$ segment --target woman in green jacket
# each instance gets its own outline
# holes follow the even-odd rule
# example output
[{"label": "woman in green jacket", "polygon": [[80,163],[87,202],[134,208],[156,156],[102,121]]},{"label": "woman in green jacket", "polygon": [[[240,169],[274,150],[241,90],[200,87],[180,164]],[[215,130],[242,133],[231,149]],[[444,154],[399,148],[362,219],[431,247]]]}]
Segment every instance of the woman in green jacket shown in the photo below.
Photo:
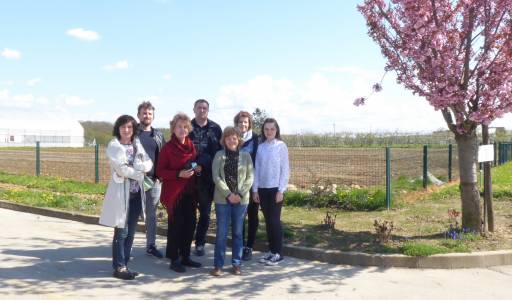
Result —
[{"label": "woman in green jacket", "polygon": [[217,152],[212,164],[212,175],[215,186],[214,198],[217,222],[216,240],[214,254],[214,268],[211,273],[214,276],[221,276],[224,263],[227,236],[230,223],[232,228],[232,273],[236,275],[241,275],[241,260],[243,245],[242,233],[243,221],[249,201],[250,190],[253,183],[253,165],[251,157],[249,153],[239,151],[243,142],[237,130],[230,126],[225,128],[221,139],[221,143],[224,149]]}]

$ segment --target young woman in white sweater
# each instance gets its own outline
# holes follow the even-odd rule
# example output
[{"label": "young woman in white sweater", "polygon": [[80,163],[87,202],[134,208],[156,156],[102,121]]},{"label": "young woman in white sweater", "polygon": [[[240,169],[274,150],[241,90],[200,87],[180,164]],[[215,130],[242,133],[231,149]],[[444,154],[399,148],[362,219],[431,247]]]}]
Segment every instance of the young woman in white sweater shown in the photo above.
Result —
[{"label": "young woman in white sweater", "polygon": [[288,150],[286,144],[281,140],[279,126],[276,120],[272,118],[266,118],[262,126],[262,141],[258,148],[256,157],[253,190],[253,200],[260,205],[265,219],[269,250],[260,260],[260,263],[273,266],[278,264],[283,258],[282,251],[283,235],[281,221],[281,211],[283,203],[283,195],[286,189],[289,178],[289,167]]}]

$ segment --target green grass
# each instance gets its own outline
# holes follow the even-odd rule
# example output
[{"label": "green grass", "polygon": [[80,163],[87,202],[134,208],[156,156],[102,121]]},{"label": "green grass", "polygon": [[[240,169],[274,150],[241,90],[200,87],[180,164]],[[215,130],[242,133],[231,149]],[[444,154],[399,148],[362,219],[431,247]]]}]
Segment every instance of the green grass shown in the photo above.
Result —
[{"label": "green grass", "polygon": [[470,243],[471,245],[472,240],[453,240],[445,239],[434,242],[416,241],[408,241],[403,244],[400,248],[403,254],[410,256],[429,256],[437,254],[450,253],[456,252],[457,253],[464,253],[471,252]]},{"label": "green grass", "polygon": [[[368,253],[403,253],[408,255],[423,256],[451,252],[465,252],[479,250],[512,249],[512,238],[501,234],[512,228],[512,198],[505,192],[511,189],[512,181],[512,162],[505,165],[493,168],[493,189],[500,195],[494,205],[497,226],[501,226],[497,233],[489,239],[469,234],[458,240],[446,239],[444,233],[448,230],[450,223],[447,213],[448,209],[453,208],[460,211],[460,199],[458,185],[449,185],[429,194],[419,189],[418,197],[407,202],[394,198],[394,205],[391,210],[353,211],[343,209],[329,202],[334,198],[317,199],[311,198],[311,194],[288,192],[285,199],[286,203],[282,211],[283,231],[286,244],[346,251],[360,251]],[[78,182],[55,177],[17,176],[0,172],[0,182],[8,184],[0,187],[0,198],[14,202],[41,207],[50,207],[89,214],[99,214],[105,186],[95,184]],[[376,243],[376,235],[372,223],[376,219],[393,221],[395,227],[389,244],[383,245]],[[337,191],[334,199],[351,199],[358,202],[372,194],[362,189]],[[336,222],[334,229],[327,229],[323,224],[327,211],[335,218]],[[260,226],[257,236],[258,241],[266,241],[263,217],[260,213]],[[415,188],[420,184],[403,179],[397,185],[402,188]],[[324,207],[318,207],[321,203]]]},{"label": "green grass", "polygon": [[385,192],[380,189],[373,190],[365,189],[357,189],[337,188],[336,192],[326,191],[321,190],[316,187],[312,189],[312,192],[298,191],[290,191],[285,193],[285,205],[300,207],[329,208],[336,209],[340,209],[348,211],[371,211],[384,208],[386,204],[385,199]]},{"label": "green grass", "polygon": [[78,212],[93,215],[98,214],[101,203],[98,199],[91,198],[87,199],[81,198],[77,196],[66,194],[61,194],[45,191],[22,190],[16,189],[4,189],[0,188],[0,199],[8,200],[17,203],[37,207],[48,207],[61,209],[69,211]]},{"label": "green grass", "polygon": [[406,242],[402,247],[402,253],[409,256],[428,256],[438,254],[447,253],[447,249],[444,247],[440,247],[438,246],[425,243],[417,242]]},{"label": "green grass", "polygon": [[396,179],[391,182],[392,189],[397,190],[417,191],[423,189],[423,179],[421,178],[411,178],[404,176],[398,176],[400,177]]},{"label": "green grass", "polygon": [[0,171],[0,182],[16,185],[24,186],[28,188],[41,189],[48,190],[54,192],[72,193],[91,194],[103,194],[106,189],[106,184],[98,184],[82,182],[60,178],[60,177],[33,176],[27,175],[14,175],[3,172]]},{"label": "green grass", "polygon": [[496,198],[503,198],[508,197],[508,198],[512,197],[512,161],[503,165],[493,168],[491,172],[492,177],[492,181],[493,197]]}]

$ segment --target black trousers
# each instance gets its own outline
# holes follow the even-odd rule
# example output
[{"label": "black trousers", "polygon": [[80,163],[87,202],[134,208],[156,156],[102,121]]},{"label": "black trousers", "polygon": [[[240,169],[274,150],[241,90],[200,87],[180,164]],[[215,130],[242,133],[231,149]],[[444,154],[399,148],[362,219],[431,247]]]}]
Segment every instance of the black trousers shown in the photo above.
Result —
[{"label": "black trousers", "polygon": [[259,188],[258,191],[260,202],[261,207],[265,220],[266,226],[266,230],[269,246],[269,252],[282,254],[283,233],[282,229],[281,218],[281,211],[283,202],[276,203],[275,199],[279,188]]},{"label": "black trousers", "polygon": [[212,204],[214,193],[214,185],[209,182],[199,182],[197,186],[198,207],[199,213],[199,218],[195,235],[195,243],[196,247],[200,245],[204,246],[206,240],[206,236],[210,223],[210,217]]},{"label": "black trousers", "polygon": [[171,259],[171,261],[175,261],[181,257],[189,257],[191,245],[196,224],[196,208],[192,196],[186,195],[182,195],[180,199],[178,200],[177,205],[174,211],[174,215],[168,217],[168,229],[167,238],[166,257]]},{"label": "black trousers", "polygon": [[251,192],[249,202],[247,210],[247,221],[248,225],[247,232],[248,230],[247,241],[246,238],[245,217],[244,219],[243,236],[244,246],[251,248],[253,248],[254,243],[256,238],[256,234],[258,229],[259,223],[259,214],[258,216],[259,208],[259,204],[252,201],[252,194]]}]

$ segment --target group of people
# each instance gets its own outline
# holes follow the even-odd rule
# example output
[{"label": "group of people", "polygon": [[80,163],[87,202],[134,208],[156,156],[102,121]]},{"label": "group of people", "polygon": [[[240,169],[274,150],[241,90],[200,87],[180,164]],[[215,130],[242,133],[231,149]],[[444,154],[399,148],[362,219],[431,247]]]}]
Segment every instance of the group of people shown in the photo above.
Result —
[{"label": "group of people", "polygon": [[[140,104],[137,111],[138,123],[132,116],[122,115],[115,121],[112,139],[106,148],[112,174],[106,191],[99,224],[113,227],[112,255],[113,277],[130,281],[139,274],[128,268],[136,226],[140,216],[144,217],[146,229],[146,254],[162,259],[164,255],[156,246],[157,207],[160,202],[168,214],[167,242],[165,256],[170,260],[170,269],[179,273],[186,272],[186,267],[199,268],[202,264],[191,259],[191,246],[195,237],[195,255],[203,257],[207,231],[209,227],[212,201],[215,205],[216,223],[216,235],[212,276],[222,276],[228,232],[231,226],[232,240],[231,273],[241,275],[242,261],[252,260],[252,251],[259,223],[258,214],[260,208],[264,215],[268,242],[268,250],[258,262],[271,266],[278,265],[283,259],[282,251],[283,235],[280,218],[284,194],[289,180],[289,162],[287,145],[280,139],[280,129],[276,119],[266,118],[261,127],[261,137],[252,131],[253,121],[250,113],[241,110],[234,118],[234,124],[222,130],[218,124],[208,118],[209,102],[200,98],[193,104],[194,118],[190,119],[185,113],[177,113],[170,122],[170,138],[167,142],[161,132],[152,126],[155,108],[148,100]],[[247,239],[245,239],[245,215],[248,220]]]}]

